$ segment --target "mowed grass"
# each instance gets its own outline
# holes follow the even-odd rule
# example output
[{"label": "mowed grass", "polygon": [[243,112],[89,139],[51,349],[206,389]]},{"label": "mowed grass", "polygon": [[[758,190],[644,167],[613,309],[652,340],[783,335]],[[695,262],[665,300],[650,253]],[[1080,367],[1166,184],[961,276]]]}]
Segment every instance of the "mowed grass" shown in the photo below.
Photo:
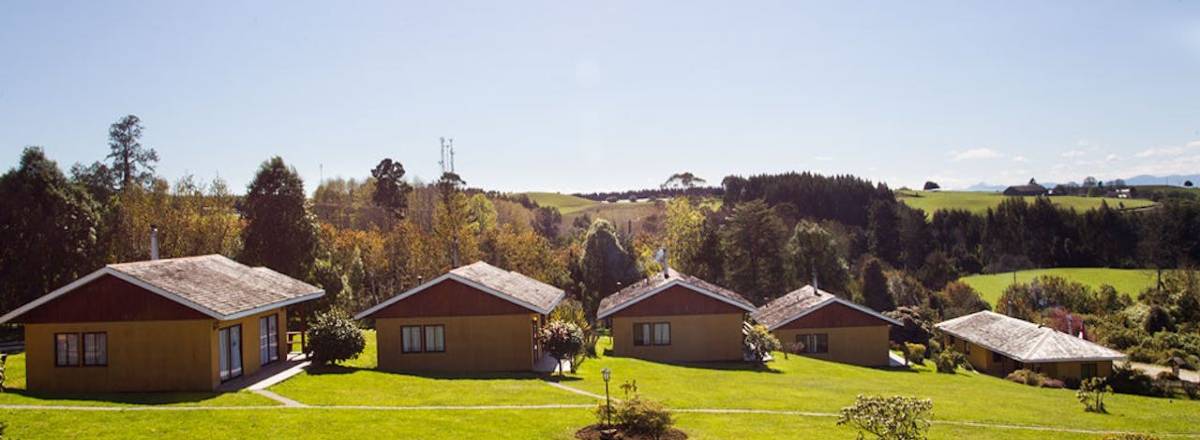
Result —
[{"label": "mowed grass", "polygon": [[[94,438],[99,439],[158,438],[216,440],[254,438],[295,438],[312,439],[357,438],[397,438],[431,440],[484,439],[539,439],[570,440],[579,428],[597,422],[590,409],[414,411],[311,409],[279,409],[270,410],[237,410],[172,412],[150,411],[102,412],[32,411],[0,411],[0,416],[7,425],[6,437],[30,439]],[[853,429],[836,426],[835,418],[768,414],[706,414],[676,413],[677,426],[696,440],[726,440],[731,439],[764,440],[791,438],[818,439],[854,439]],[[932,440],[971,439],[1097,439],[1098,435],[946,425],[935,424],[929,432]]]},{"label": "mowed grass", "polygon": [[565,404],[589,404],[595,401],[591,398],[552,387],[541,381],[542,375],[531,373],[492,373],[470,374],[395,373],[375,370],[377,360],[375,331],[366,331],[365,335],[367,342],[366,349],[359,357],[336,367],[315,367],[269,389],[279,394],[309,405],[432,406],[530,405]]},{"label": "mowed grass", "polygon": [[523,193],[540,206],[557,208],[564,215],[575,212],[600,203],[592,200],[566,194],[547,192],[529,192]]},{"label": "mowed grass", "polygon": [[[936,373],[932,365],[896,370],[865,368],[795,356],[785,359],[779,352],[768,370],[759,370],[740,363],[669,364],[606,356],[589,360],[580,366],[579,379],[565,384],[600,394],[605,392],[600,370],[606,367],[612,370],[612,390],[620,397],[620,383],[635,379],[643,396],[660,400],[672,408],[739,408],[836,413],[841,408],[852,404],[857,394],[918,396],[933,399],[935,419],[944,421],[1046,426],[1058,428],[1200,434],[1200,401],[1184,401],[1114,394],[1105,401],[1111,414],[1085,413],[1071,390],[1035,388],[978,373],[962,371],[954,375]],[[601,341],[601,348],[608,348],[610,340]]]},{"label": "mowed grass", "polygon": [[[941,210],[960,209],[979,214],[985,213],[987,209],[995,207],[1008,197],[999,193],[987,192],[955,191],[897,191],[898,200],[914,208],[923,209],[929,217],[936,211]],[[1099,208],[1102,202],[1107,203],[1112,209],[1131,209],[1142,208],[1153,205],[1153,201],[1141,199],[1124,199],[1097,197],[1063,196],[1052,196],[1048,198],[1056,205],[1065,208],[1072,208],[1080,212],[1092,209]],[[1028,202],[1032,203],[1036,197],[1028,196],[1023,198]]]},{"label": "mowed grass", "polygon": [[[1015,272],[1015,280],[1019,283],[1027,283],[1042,275],[1049,275],[1061,277],[1090,286],[1095,291],[1105,284],[1111,285],[1120,293],[1135,297],[1145,289],[1155,287],[1157,278],[1156,271],[1152,269],[1079,268],[1053,268],[1028,270]],[[980,293],[981,297],[990,304],[995,305],[1005,289],[1014,283],[1014,271],[1004,273],[973,275],[959,279],[968,284]]]},{"label": "mowed grass", "polygon": [[0,405],[84,406],[124,406],[147,405],[176,406],[277,406],[279,402],[248,392],[234,392],[226,393],[204,392],[140,393],[100,393],[78,394],[47,393],[31,392],[26,390],[25,353],[8,356],[5,366],[5,392],[0,393]]}]

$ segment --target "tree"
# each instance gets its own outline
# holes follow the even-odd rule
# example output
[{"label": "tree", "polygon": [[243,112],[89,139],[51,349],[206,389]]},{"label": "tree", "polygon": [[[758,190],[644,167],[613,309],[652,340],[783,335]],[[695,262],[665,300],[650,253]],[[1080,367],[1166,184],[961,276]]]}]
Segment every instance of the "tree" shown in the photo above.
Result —
[{"label": "tree", "polygon": [[888,282],[883,270],[883,266],[879,260],[875,258],[868,258],[862,266],[860,273],[859,281],[861,286],[863,299],[866,306],[879,312],[885,312],[895,309],[895,304],[892,297],[888,291]]},{"label": "tree", "polygon": [[773,352],[781,349],[782,345],[778,339],[762,324],[755,324],[746,335],[744,339],[744,343],[746,347],[750,347],[751,353],[755,361],[761,365],[765,363],[768,355]]},{"label": "tree", "polygon": [[733,211],[728,223],[722,232],[722,246],[726,252],[726,278],[731,288],[748,296],[753,303],[762,304],[777,295],[782,294],[784,289],[783,257],[784,226],[771,209],[761,200],[755,200],[738,205]]},{"label": "tree", "polygon": [[112,160],[112,169],[116,174],[123,190],[135,184],[148,184],[153,178],[155,164],[159,159],[155,149],[143,147],[140,142],[142,135],[143,127],[139,118],[134,115],[127,115],[111,125],[109,131],[109,141],[110,153],[105,157]]},{"label": "tree", "polygon": [[558,366],[559,375],[562,375],[562,359],[574,359],[578,353],[583,349],[584,341],[583,331],[573,323],[555,320],[548,323],[539,330],[538,337],[539,342],[548,354],[555,359]]},{"label": "tree", "polygon": [[1186,180],[1183,185],[1185,187],[1190,188],[1194,186],[1193,182],[1190,180]]},{"label": "tree", "polygon": [[850,277],[848,268],[838,249],[832,234],[818,224],[807,220],[801,220],[796,225],[786,247],[786,266],[792,286],[796,286],[816,282],[827,290],[843,293]]},{"label": "tree", "polygon": [[929,420],[933,407],[932,400],[898,396],[885,397],[879,396],[866,396],[859,394],[853,406],[842,408],[837,424],[854,426],[859,432],[858,439],[864,439],[864,432],[873,435],[877,440],[907,440],[924,439],[931,424]]},{"label": "tree", "polygon": [[923,190],[927,191],[936,190],[940,189],[940,184],[939,186],[936,182],[930,181],[926,181],[924,185]]},{"label": "tree", "polygon": [[37,298],[76,279],[97,268],[100,264],[93,258],[99,219],[96,205],[86,191],[68,182],[55,162],[48,159],[40,147],[28,147],[23,151],[19,166],[0,176],[0,197],[4,206],[0,210],[0,309],[7,311]]},{"label": "tree", "polygon": [[898,263],[900,254],[899,239],[899,220],[896,210],[896,202],[892,200],[873,200],[870,205],[868,217],[868,251],[877,257],[893,265]]},{"label": "tree", "polygon": [[1105,379],[1100,377],[1094,377],[1085,379],[1081,382],[1076,394],[1077,399],[1084,405],[1085,412],[1107,413],[1104,400],[1106,394],[1112,393],[1112,387],[1106,383]]},{"label": "tree", "polygon": [[933,320],[925,314],[920,307],[900,307],[892,311],[884,312],[885,316],[898,320],[902,325],[889,327],[889,340],[899,343],[915,343],[929,346],[934,329]]},{"label": "tree", "polygon": [[982,299],[978,292],[965,282],[955,281],[948,284],[937,294],[941,299],[942,308],[941,313],[943,320],[951,319],[984,310],[989,310],[990,308],[987,302]]},{"label": "tree", "polygon": [[308,330],[307,340],[308,344],[307,350],[316,365],[329,365],[356,358],[365,348],[365,339],[361,332],[350,318],[343,313],[335,310],[318,314]]},{"label": "tree", "polygon": [[633,259],[618,239],[615,227],[608,220],[597,219],[589,228],[584,238],[584,248],[579,261],[579,277],[578,281],[582,283],[580,299],[589,322],[594,324],[600,301],[603,297],[616,292],[636,281],[639,276]]},{"label": "tree", "polygon": [[386,209],[396,219],[404,219],[409,194],[412,190],[411,186],[404,180],[405,170],[402,164],[389,158],[385,158],[370,172],[375,181],[375,190],[372,196],[372,201],[376,206]]},{"label": "tree", "polygon": [[101,204],[107,203],[115,194],[117,186],[117,182],[116,175],[108,165],[100,162],[94,162],[90,165],[86,166],[77,163],[71,167],[71,178],[72,182],[86,189],[91,195],[93,200]]},{"label": "tree", "polygon": [[667,179],[661,186],[662,189],[677,188],[687,190],[706,183],[706,180],[697,176],[690,172],[675,173]]},{"label": "tree", "polygon": [[557,208],[548,206],[544,207],[539,206],[534,212],[534,218],[532,222],[532,226],[535,231],[542,236],[552,240],[557,239],[562,218],[561,212]]},{"label": "tree", "polygon": [[705,216],[701,209],[695,206],[686,198],[679,197],[671,200],[667,205],[665,232],[666,247],[668,251],[669,264],[687,273],[694,273],[694,268],[704,238],[702,234],[705,220]]},{"label": "tree", "polygon": [[309,214],[302,180],[294,168],[286,165],[281,157],[276,156],[262,163],[254,179],[248,186],[248,190],[241,207],[242,216],[246,223],[242,236],[244,245],[241,256],[243,262],[250,265],[263,265],[297,279],[308,279],[315,256],[317,241],[315,219]]}]

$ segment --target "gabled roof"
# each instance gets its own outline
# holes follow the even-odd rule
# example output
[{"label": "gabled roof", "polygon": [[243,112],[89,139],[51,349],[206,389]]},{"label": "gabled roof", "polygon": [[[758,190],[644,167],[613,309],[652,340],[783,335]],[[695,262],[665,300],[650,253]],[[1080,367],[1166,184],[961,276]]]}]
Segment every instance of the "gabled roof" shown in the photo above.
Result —
[{"label": "gabled roof", "polygon": [[695,277],[678,272],[668,267],[666,273],[660,272],[606,297],[601,301],[597,315],[598,319],[603,319],[623,309],[676,285],[684,286],[694,291],[750,312],[754,312],[756,308],[752,303],[737,293],[730,290]]},{"label": "gabled roof", "polygon": [[200,256],[116,264],[111,264],[16,309],[0,318],[0,323],[7,322],[33,309],[106,275],[125,281],[219,320],[237,319],[271,309],[317,298],[325,293],[319,288],[263,267],[252,268],[220,255]]},{"label": "gabled roof", "polygon": [[934,326],[948,334],[968,341],[1021,362],[1029,363],[1075,361],[1091,361],[1116,360],[1125,358],[1124,354],[1081,338],[1063,333],[1048,327],[989,311],[982,311],[939,323]]},{"label": "gabled roof", "polygon": [[363,319],[388,306],[444,281],[453,280],[542,314],[549,314],[565,296],[565,292],[562,290],[519,273],[498,268],[479,260],[472,264],[456,268],[441,276],[414,288],[392,297],[356,315],[354,319]]},{"label": "gabled roof", "polygon": [[753,314],[752,318],[759,323],[767,326],[769,330],[773,330],[789,323],[831,304],[841,304],[894,325],[904,325],[898,321],[869,308],[841,298],[831,293],[807,285],[772,301]]}]

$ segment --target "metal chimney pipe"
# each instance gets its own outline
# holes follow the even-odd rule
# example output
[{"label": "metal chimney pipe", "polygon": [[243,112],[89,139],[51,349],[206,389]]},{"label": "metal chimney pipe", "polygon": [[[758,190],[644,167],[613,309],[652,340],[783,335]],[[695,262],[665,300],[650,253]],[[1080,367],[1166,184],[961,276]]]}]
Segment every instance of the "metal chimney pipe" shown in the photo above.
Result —
[{"label": "metal chimney pipe", "polygon": [[156,225],[151,225],[150,238],[150,260],[159,260],[159,248],[158,233],[158,229]]}]

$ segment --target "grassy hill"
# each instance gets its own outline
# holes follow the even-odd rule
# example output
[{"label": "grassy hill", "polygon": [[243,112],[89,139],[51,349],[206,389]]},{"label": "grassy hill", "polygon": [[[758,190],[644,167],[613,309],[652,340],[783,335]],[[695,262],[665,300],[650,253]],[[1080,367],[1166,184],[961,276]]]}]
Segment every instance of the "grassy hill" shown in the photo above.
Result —
[{"label": "grassy hill", "polygon": [[526,195],[540,206],[555,207],[564,215],[575,212],[600,203],[595,201],[571,195],[558,193],[546,192],[528,192],[522,194]]},{"label": "grassy hill", "polygon": [[[1054,275],[1087,285],[1097,290],[1103,284],[1113,285],[1120,293],[1135,296],[1144,289],[1155,285],[1156,279],[1155,271],[1151,269],[1074,268],[1055,268],[1019,271],[1015,273],[1016,282],[1028,282],[1041,275]],[[1014,280],[1014,272],[969,276],[961,279],[978,291],[985,300],[994,305],[1004,291]]]},{"label": "grassy hill", "polygon": [[[983,213],[989,208],[996,206],[1007,197],[999,193],[956,191],[897,191],[897,199],[911,207],[922,209],[929,215],[938,210],[963,209],[976,213]],[[1107,202],[1110,207],[1117,209],[1130,209],[1141,208],[1153,205],[1153,201],[1141,199],[1125,199],[1094,197],[1066,196],[1054,196],[1049,199],[1056,205],[1081,211],[1100,207],[1102,202]],[[1035,197],[1024,197],[1027,202],[1032,202]]]}]

